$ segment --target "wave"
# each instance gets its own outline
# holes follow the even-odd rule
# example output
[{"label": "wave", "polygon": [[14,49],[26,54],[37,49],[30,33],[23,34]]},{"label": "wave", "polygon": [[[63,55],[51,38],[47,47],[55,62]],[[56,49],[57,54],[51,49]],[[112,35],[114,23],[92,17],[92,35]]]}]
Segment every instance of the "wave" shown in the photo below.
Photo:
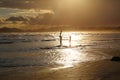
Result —
[{"label": "wave", "polygon": [[1,69],[2,67],[6,68],[5,67],[7,68],[14,67],[23,67],[36,66],[45,66],[46,65],[47,66],[49,64],[19,64],[15,65],[0,65]]},{"label": "wave", "polygon": [[44,61],[43,59],[41,62],[41,59],[37,59],[31,58],[27,59],[29,58],[12,58],[14,59],[4,58],[6,59],[2,58],[4,59],[0,59],[0,65],[1,69],[3,66],[4,68],[7,67],[5,68],[16,67],[23,67],[36,66],[56,66],[60,65],[58,66],[62,65],[64,64],[57,63],[56,61],[49,60],[49,59]]},{"label": "wave", "polygon": [[45,40],[40,40],[43,41],[56,41],[56,39],[43,39]]},{"label": "wave", "polygon": [[15,42],[9,41],[1,41],[0,44],[11,44]]},{"label": "wave", "polygon": [[81,45],[71,46],[71,47],[63,45],[64,46],[56,45],[58,46],[45,47],[41,47],[31,48],[27,51],[36,50],[42,50],[46,49],[44,50],[49,49],[47,50],[52,49],[61,49],[74,48],[78,48],[82,49],[86,47],[87,46],[93,46],[91,45]]},{"label": "wave", "polygon": [[[9,47],[1,47],[0,51],[3,52],[32,52],[36,51],[49,50],[55,50],[59,49],[57,50],[64,49],[80,49],[78,50],[86,49],[88,47],[94,47],[94,45],[90,44],[92,45],[86,45],[88,44],[84,45],[80,45],[72,46],[70,47],[65,45],[61,46],[60,45],[54,46],[36,46],[32,47],[34,46],[29,47],[25,46],[26,47],[18,47],[12,46],[15,48],[11,48],[10,44]],[[11,42],[11,44],[12,44],[12,43]]]}]

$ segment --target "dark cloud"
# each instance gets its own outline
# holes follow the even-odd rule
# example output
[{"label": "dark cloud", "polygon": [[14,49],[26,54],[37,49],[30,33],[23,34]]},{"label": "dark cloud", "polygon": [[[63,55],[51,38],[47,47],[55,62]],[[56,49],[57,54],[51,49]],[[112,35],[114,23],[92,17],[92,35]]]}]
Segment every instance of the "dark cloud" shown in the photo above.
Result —
[{"label": "dark cloud", "polygon": [[7,19],[5,20],[8,21],[29,21],[25,18],[20,16],[16,17],[10,17]]},{"label": "dark cloud", "polygon": [[0,7],[14,8],[26,9],[37,8],[42,8],[47,9],[45,8],[51,9],[54,4],[53,3],[54,0],[1,0],[0,3]]}]

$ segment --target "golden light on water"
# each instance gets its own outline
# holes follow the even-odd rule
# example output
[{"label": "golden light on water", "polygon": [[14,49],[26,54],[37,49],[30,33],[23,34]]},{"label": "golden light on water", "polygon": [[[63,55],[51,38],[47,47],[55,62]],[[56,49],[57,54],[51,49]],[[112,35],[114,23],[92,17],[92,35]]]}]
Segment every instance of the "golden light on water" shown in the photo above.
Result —
[{"label": "golden light on water", "polygon": [[[64,46],[68,46],[68,47],[69,48],[61,49],[60,54],[61,52],[61,56],[60,59],[57,60],[56,63],[64,65],[59,67],[53,68],[50,70],[57,70],[65,68],[73,67],[73,66],[81,61],[85,60],[86,55],[84,54],[82,54],[84,53],[80,51],[82,50],[76,49],[77,44],[78,46],[79,44],[78,40],[79,42],[81,40],[85,37],[84,36],[78,35],[74,33],[70,32],[65,32],[67,33],[63,33],[62,35],[63,39],[62,37],[63,40],[62,42],[63,44],[63,48]],[[71,38],[71,43],[70,40],[70,36]],[[69,47],[70,44],[72,46],[70,47]]]},{"label": "golden light on water", "polygon": [[81,54],[81,53],[76,50],[69,48],[70,49],[66,49],[64,50],[65,54],[65,57],[63,58],[65,58],[63,62],[60,63],[63,63],[65,67],[71,67],[75,64],[72,62],[78,61]]},{"label": "golden light on water", "polygon": [[[63,35],[63,45],[67,46],[71,45],[73,47],[79,44],[78,41],[80,41],[85,37],[80,35],[75,35],[74,33],[67,32],[69,33],[65,33],[66,35],[65,36],[65,40]],[[69,41],[70,39],[71,36],[71,42]]]},{"label": "golden light on water", "polygon": [[73,40],[82,40],[83,36],[79,36],[73,34],[71,35],[72,39]]},{"label": "golden light on water", "polygon": [[72,67],[76,64],[80,62],[80,60],[84,60],[85,59],[85,55],[83,54],[81,54],[83,53],[75,49],[69,48],[67,49],[62,49],[62,55],[61,59],[56,62],[63,65],[63,66],[58,67],[50,69],[53,70],[57,70],[67,68]]}]

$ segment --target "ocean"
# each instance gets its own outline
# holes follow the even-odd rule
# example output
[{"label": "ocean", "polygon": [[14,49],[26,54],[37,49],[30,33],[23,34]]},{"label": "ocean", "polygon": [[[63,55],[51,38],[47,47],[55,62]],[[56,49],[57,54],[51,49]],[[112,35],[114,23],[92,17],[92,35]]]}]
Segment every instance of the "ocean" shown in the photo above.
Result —
[{"label": "ocean", "polygon": [[[81,63],[90,62],[100,61],[105,60],[109,60],[113,57],[111,56],[120,56],[120,33],[116,33],[108,32],[110,33],[92,32],[63,32],[62,35],[62,45],[60,48],[59,44],[60,46],[59,32],[45,32],[41,33],[1,33],[0,36],[0,76],[7,74],[11,74],[14,70],[15,72],[16,73],[22,72],[27,72],[22,69],[24,69],[32,67],[38,67],[42,68],[39,70],[56,70],[68,68],[71,68]],[[27,69],[28,73],[33,72],[33,69],[29,70]],[[71,42],[70,39],[70,35],[71,37]],[[18,70],[15,71],[15,68],[16,69]]]}]

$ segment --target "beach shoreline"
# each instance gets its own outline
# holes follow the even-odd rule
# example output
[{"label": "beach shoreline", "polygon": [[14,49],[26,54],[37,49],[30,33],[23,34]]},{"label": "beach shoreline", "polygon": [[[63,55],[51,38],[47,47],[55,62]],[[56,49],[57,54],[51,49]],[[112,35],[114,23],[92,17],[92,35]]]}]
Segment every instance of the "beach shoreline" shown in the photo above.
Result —
[{"label": "beach shoreline", "polygon": [[1,72],[0,73],[0,80],[119,80],[120,78],[120,63],[118,62],[114,62],[107,60],[103,60],[101,61],[87,62],[81,63],[77,65],[74,66],[74,67],[53,69],[52,67],[48,67],[44,68],[38,66],[22,68],[22,67],[17,68],[13,68],[13,69],[9,71],[10,70],[3,72],[5,71]]}]

